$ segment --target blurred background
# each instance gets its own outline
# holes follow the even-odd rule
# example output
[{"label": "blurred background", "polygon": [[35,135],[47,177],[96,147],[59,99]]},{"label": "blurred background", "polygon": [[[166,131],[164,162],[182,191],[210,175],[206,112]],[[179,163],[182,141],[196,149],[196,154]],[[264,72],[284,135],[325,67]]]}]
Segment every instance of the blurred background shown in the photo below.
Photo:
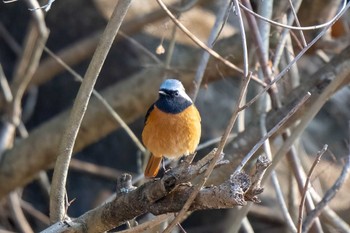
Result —
[{"label": "blurred background", "polygon": [[[155,1],[148,0],[138,1],[134,0],[126,18],[122,30],[112,48],[102,69],[95,87],[100,93],[107,89],[113,91],[114,86],[120,84],[120,91],[124,82],[133,78],[146,70],[162,67],[172,76],[181,78],[191,76],[196,72],[201,50],[178,29],[176,33],[175,45],[168,67],[163,67],[169,58],[168,54],[173,36],[173,23],[164,15]],[[96,122],[97,126],[84,126],[96,128],[103,127],[102,133],[80,146],[75,153],[69,173],[67,184],[68,199],[73,201],[68,209],[68,216],[77,217],[104,202],[115,190],[117,176],[126,171],[136,177],[143,172],[142,164],[144,159],[141,152],[123,129],[110,119],[106,119],[112,126],[106,130],[103,121]],[[83,76],[89,64],[96,42],[105,26],[116,2],[103,0],[56,0],[44,18],[50,33],[45,46],[57,54],[70,48],[81,46],[68,63],[77,73]],[[320,190],[324,191],[331,186],[342,168],[343,162],[342,158],[348,154],[348,141],[349,135],[348,122],[350,118],[350,91],[346,83],[329,100],[309,125],[306,131],[297,143],[298,152],[307,173],[314,159],[314,155],[327,143],[329,149],[314,173],[312,183]],[[50,59],[50,55],[44,51],[38,70],[46,65],[47,68],[35,73],[22,102],[22,121],[30,136],[32,132],[59,117],[61,113],[70,109],[79,88],[80,83],[68,72],[57,64],[50,66],[44,63]],[[202,134],[201,143],[220,137],[224,131],[232,113],[239,89],[241,74],[227,72],[218,61],[211,61],[211,65],[208,69],[195,103],[202,115]],[[0,3],[0,62],[8,82],[12,81],[33,14],[24,0],[10,3]],[[349,45],[349,14],[347,13],[338,22],[297,64],[299,82],[309,78]],[[37,232],[48,227],[49,203],[48,189],[52,174],[52,163],[46,171],[20,189],[21,207],[33,231]],[[269,181],[261,198],[263,203],[253,205],[248,216],[255,232],[288,232],[287,228],[276,202],[274,191]],[[206,41],[214,24],[217,13],[224,1],[198,0],[194,6],[179,15],[179,20],[202,41]],[[192,213],[182,225],[186,232],[229,232],[235,215],[234,210],[208,210]],[[341,1],[317,1],[305,0],[291,2],[301,2],[298,17],[302,26],[315,25],[329,21],[341,7]],[[131,113],[117,112],[121,114],[135,114],[126,122],[140,140],[146,109],[156,98],[161,78],[142,91],[147,100],[140,99],[140,108],[131,108]],[[9,199],[5,196],[0,203],[0,231],[18,232],[23,230],[16,223]],[[350,224],[350,198],[347,194],[350,189],[350,184],[347,180],[336,198],[332,201],[331,206],[346,222]],[[233,44],[240,36],[237,15],[231,10],[217,43],[224,41],[232,46],[241,46]],[[291,192],[289,179],[290,175],[287,162],[283,160],[277,168],[281,185],[286,195]],[[289,1],[274,1],[272,19],[280,22],[285,14],[290,12]],[[281,28],[272,28],[270,34],[270,57],[275,56],[274,52],[281,33]],[[277,85],[286,96],[293,89],[289,85],[294,77],[292,72]],[[256,70],[256,47],[248,41],[249,66],[251,70]],[[245,111],[246,127],[256,120],[256,106],[254,105]],[[242,66],[242,59],[230,49],[224,57],[232,59]],[[198,151],[198,157],[203,156],[218,144],[215,143]],[[165,1],[167,5],[175,4],[178,8],[189,3],[186,1]],[[256,94],[257,85],[252,83],[248,93],[248,100]],[[305,31],[305,40],[310,41],[316,35],[315,31]],[[276,136],[272,150],[276,151],[282,142]],[[301,50],[297,38],[293,42],[295,54]],[[187,91],[192,94],[193,88],[191,80],[186,82]],[[235,148],[229,144],[225,153],[234,154]],[[17,130],[15,146],[23,140]],[[251,1],[254,10],[257,10],[260,1]],[[78,137],[84,138],[86,133],[83,127]],[[289,60],[285,60],[280,67],[286,66]],[[325,232],[332,232],[331,228],[325,227]],[[161,47],[165,50],[163,54],[158,54]],[[249,28],[246,23],[245,31],[249,34]],[[296,197],[300,198],[298,191],[294,190]],[[138,221],[143,222],[146,217],[142,216]],[[236,126],[233,136],[239,133]],[[291,206],[299,205],[298,201]],[[125,229],[124,225],[117,229]],[[3,182],[0,186],[8,185]],[[1,108],[2,113],[7,111]]]}]

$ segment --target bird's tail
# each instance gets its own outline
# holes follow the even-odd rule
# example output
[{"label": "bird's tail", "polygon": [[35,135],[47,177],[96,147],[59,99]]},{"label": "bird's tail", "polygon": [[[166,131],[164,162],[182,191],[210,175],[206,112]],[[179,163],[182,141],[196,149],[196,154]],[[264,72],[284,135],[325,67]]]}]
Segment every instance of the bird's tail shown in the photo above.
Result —
[{"label": "bird's tail", "polygon": [[148,161],[144,174],[145,177],[156,177],[159,171],[161,162],[162,161],[162,157],[156,157],[152,155],[151,155]]}]

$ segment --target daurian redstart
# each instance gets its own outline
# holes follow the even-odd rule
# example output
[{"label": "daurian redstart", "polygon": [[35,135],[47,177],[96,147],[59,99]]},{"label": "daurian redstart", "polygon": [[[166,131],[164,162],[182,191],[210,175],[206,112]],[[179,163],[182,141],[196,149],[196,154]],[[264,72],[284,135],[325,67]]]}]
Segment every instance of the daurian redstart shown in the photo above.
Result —
[{"label": "daurian redstart", "polygon": [[194,153],[198,145],[201,134],[201,118],[197,109],[194,105],[191,99],[186,93],[184,88],[181,82],[175,79],[166,79],[161,85],[159,91],[159,98],[149,109],[146,115],[144,128],[142,134],[142,139],[145,146],[151,153],[149,160],[144,173],[146,177],[155,177],[158,173],[163,156],[172,159],[178,159],[182,156]]}]

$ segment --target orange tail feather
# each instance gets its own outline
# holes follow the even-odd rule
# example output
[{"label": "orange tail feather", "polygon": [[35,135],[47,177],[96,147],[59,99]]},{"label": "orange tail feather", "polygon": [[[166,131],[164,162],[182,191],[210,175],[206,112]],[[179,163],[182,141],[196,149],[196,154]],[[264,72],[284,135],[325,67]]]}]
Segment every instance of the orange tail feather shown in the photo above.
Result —
[{"label": "orange tail feather", "polygon": [[144,174],[145,177],[156,177],[159,171],[161,162],[162,161],[162,157],[156,157],[152,155],[151,155],[148,161]]}]

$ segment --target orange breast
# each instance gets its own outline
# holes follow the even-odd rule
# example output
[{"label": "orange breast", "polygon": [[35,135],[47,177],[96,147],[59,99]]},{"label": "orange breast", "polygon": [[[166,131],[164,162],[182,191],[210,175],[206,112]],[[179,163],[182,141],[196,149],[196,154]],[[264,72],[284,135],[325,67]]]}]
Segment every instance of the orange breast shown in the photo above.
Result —
[{"label": "orange breast", "polygon": [[142,134],[142,139],[144,144],[152,154],[156,157],[164,156],[170,158],[178,158],[183,155],[187,155],[194,152],[199,142],[201,133],[200,114],[194,105],[192,105],[179,114],[172,114],[161,112],[155,105],[153,110],[148,117]]}]

